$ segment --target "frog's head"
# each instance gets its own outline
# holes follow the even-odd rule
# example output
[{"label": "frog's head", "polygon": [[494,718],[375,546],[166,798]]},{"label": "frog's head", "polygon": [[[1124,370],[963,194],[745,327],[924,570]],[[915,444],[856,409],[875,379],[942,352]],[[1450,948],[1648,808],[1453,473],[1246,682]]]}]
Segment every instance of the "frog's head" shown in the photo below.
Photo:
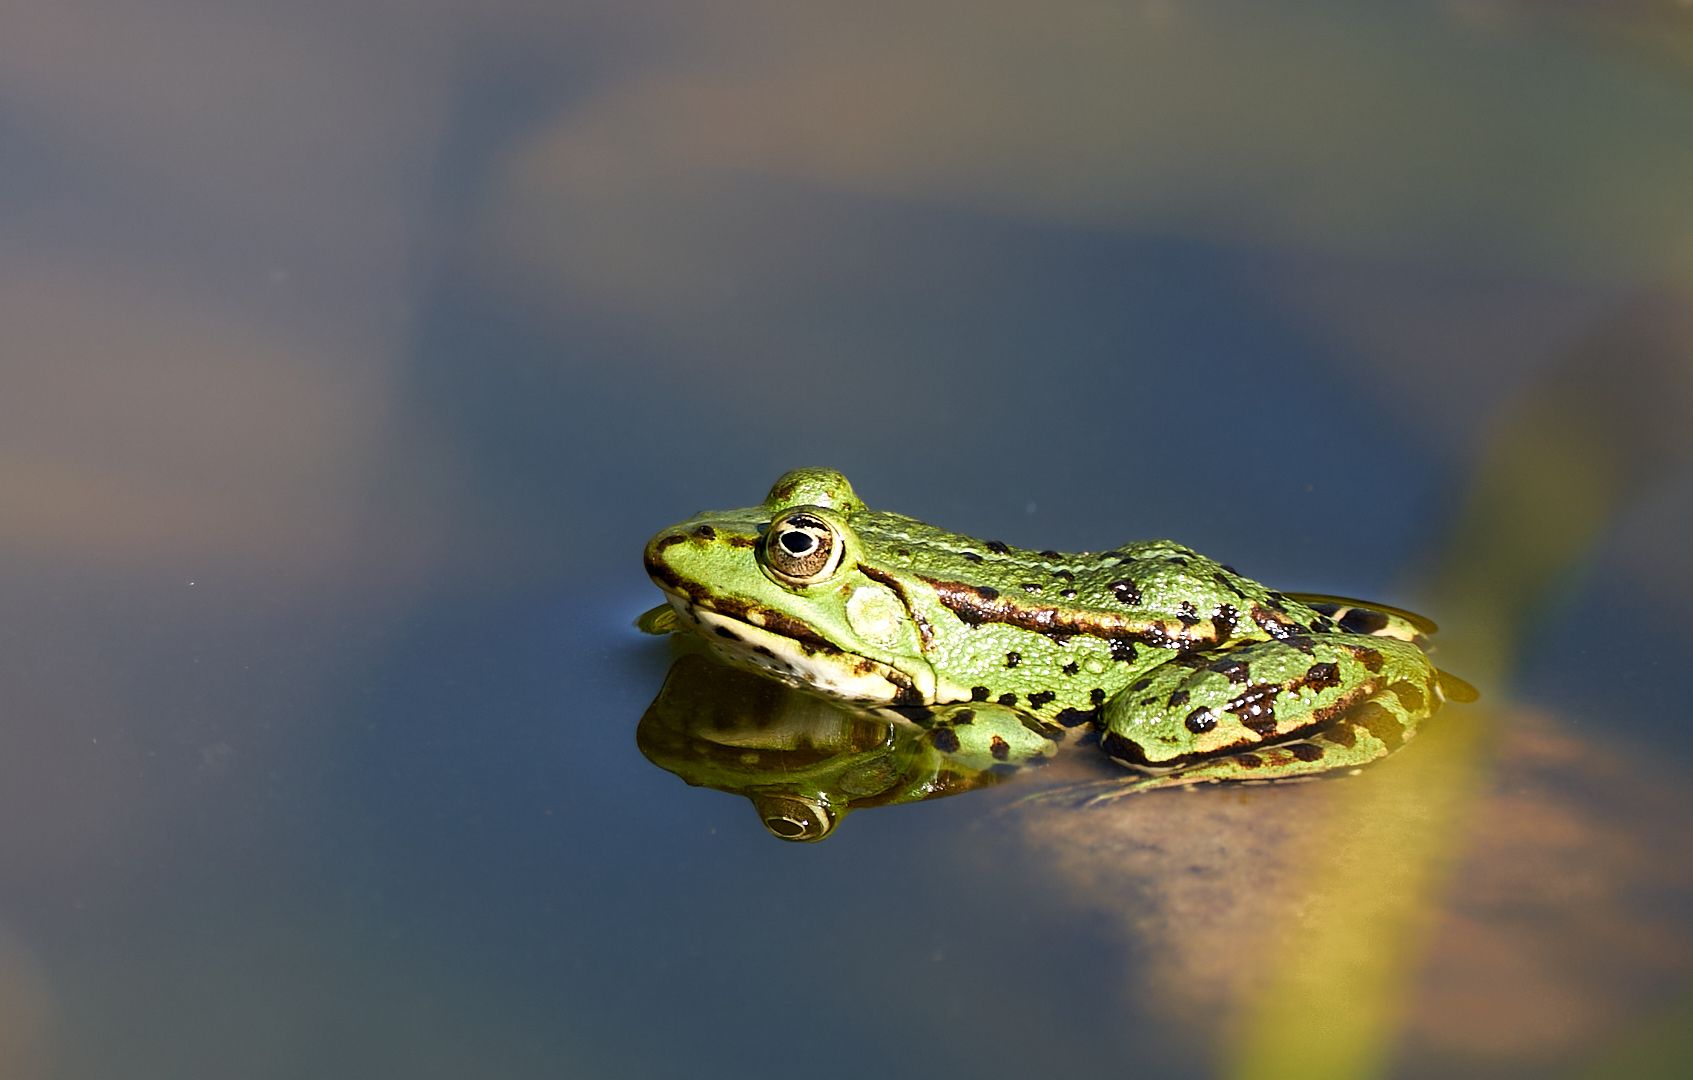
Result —
[{"label": "frog's head", "polygon": [[762,505],[736,510],[703,513],[657,534],[646,546],[644,561],[649,575],[665,592],[680,620],[736,663],[755,666],[791,682],[850,699],[915,705],[936,700],[936,675],[922,651],[918,627],[894,578],[870,565],[851,519],[866,509],[843,475],[833,470],[814,468],[789,471],[778,480]]}]

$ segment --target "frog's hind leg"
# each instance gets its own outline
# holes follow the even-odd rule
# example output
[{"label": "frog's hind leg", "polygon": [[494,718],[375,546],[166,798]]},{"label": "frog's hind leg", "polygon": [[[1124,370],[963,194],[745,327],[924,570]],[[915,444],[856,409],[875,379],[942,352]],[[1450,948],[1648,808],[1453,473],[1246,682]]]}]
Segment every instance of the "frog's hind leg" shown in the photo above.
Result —
[{"label": "frog's hind leg", "polygon": [[1425,694],[1409,681],[1401,681],[1348,707],[1335,718],[1286,740],[1258,745],[1250,749],[1210,758],[1160,774],[1146,774],[1087,786],[1100,791],[1082,803],[1088,806],[1101,805],[1132,794],[1161,789],[1215,783],[1269,784],[1305,782],[1335,775],[1356,775],[1361,767],[1393,753],[1414,736],[1420,722],[1440,707],[1441,696]]},{"label": "frog's hind leg", "polygon": [[1424,653],[1408,641],[1352,633],[1287,636],[1177,657],[1148,673],[1107,701],[1101,714],[1101,747],[1108,756],[1142,774],[1132,785],[1146,790],[1216,780],[1270,780],[1365,764],[1399,747],[1442,702],[1437,673]]}]

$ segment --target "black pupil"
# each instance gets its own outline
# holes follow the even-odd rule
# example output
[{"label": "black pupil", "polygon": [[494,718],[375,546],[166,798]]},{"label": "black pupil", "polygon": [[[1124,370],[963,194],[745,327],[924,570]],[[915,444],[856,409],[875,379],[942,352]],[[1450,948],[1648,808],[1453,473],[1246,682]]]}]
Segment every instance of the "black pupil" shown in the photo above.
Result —
[{"label": "black pupil", "polygon": [[805,554],[815,548],[817,542],[815,538],[807,533],[795,530],[784,532],[779,541],[783,548],[791,554],[796,556]]}]

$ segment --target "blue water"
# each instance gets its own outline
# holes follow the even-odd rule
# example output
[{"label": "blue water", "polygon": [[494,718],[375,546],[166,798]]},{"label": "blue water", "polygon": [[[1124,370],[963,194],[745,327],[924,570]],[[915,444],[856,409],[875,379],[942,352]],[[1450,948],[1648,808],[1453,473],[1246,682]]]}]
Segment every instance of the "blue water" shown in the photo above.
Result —
[{"label": "blue water", "polygon": [[[1236,999],[1218,987],[1290,918],[1267,900],[1261,938],[1238,923],[1261,897],[1233,881],[1225,825],[1181,836],[1178,803],[1147,802],[1145,832],[1100,825],[1099,876],[1078,871],[1076,835],[1028,826],[999,791],[856,813],[821,845],[775,841],[741,797],[690,786],[642,758],[633,735],[672,658],[631,621],[659,600],[638,559],[649,535],[700,510],[752,505],[788,467],[838,467],[871,505],[1023,547],[1086,550],[1169,536],[1280,588],[1434,604],[1489,464],[1544,433],[1521,422],[1548,395],[1603,383],[1613,356],[1647,371],[1606,404],[1585,458],[1608,468],[1589,537],[1536,589],[1511,669],[1479,675],[1505,726],[1491,797],[1463,833],[1545,861],[1506,886],[1461,850],[1441,932],[1412,979],[1386,1068],[1392,1076],[1628,1075],[1615,1057],[1685,998],[1693,945],[1693,838],[1684,830],[1688,647],[1673,626],[1688,603],[1686,199],[1686,27],[1583,12],[1544,22],[1506,5],[1393,6],[1331,22],[1324,3],[1281,3],[1235,27],[1225,5],[1063,6],[1048,23],[919,3],[906,15],[666,4],[393,12],[249,4],[214,12],[149,0],[122,18],[87,4],[25,0],[17,54],[0,50],[0,502],[0,1076],[93,1078],[1225,1075]],[[1479,1033],[1463,1022],[1501,984],[1526,1003]],[[1567,471],[1534,497],[1565,507]],[[1233,852],[1272,850],[1248,831]]]}]

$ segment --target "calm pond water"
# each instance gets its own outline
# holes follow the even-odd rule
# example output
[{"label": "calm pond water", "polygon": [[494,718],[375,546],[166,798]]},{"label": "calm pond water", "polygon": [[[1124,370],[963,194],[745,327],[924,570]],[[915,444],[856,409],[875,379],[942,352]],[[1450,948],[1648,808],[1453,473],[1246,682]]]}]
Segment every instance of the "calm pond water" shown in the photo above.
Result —
[{"label": "calm pond water", "polygon": [[[1693,1069],[1693,715],[1685,688],[1693,647],[1675,628],[1693,593],[1693,10],[1669,0],[1343,4],[1306,0],[793,5],[754,0],[244,2],[16,0],[0,42],[0,1076],[39,1080],[344,1077],[1674,1077]],[[1080,551],[1169,536],[1279,589],[1374,597],[1438,619],[1441,664],[1481,688],[1481,702],[1445,709],[1403,753],[1355,778],[1290,787],[1152,793],[1093,809],[1025,802],[1027,776],[954,797],[861,809],[815,845],[771,837],[748,801],[655,768],[636,739],[675,655],[632,621],[660,599],[639,563],[648,536],[702,509],[751,505],[795,465],[838,467],[871,505],[1022,547]],[[1109,767],[1078,749],[1042,771],[1046,783],[1098,779]]]}]

